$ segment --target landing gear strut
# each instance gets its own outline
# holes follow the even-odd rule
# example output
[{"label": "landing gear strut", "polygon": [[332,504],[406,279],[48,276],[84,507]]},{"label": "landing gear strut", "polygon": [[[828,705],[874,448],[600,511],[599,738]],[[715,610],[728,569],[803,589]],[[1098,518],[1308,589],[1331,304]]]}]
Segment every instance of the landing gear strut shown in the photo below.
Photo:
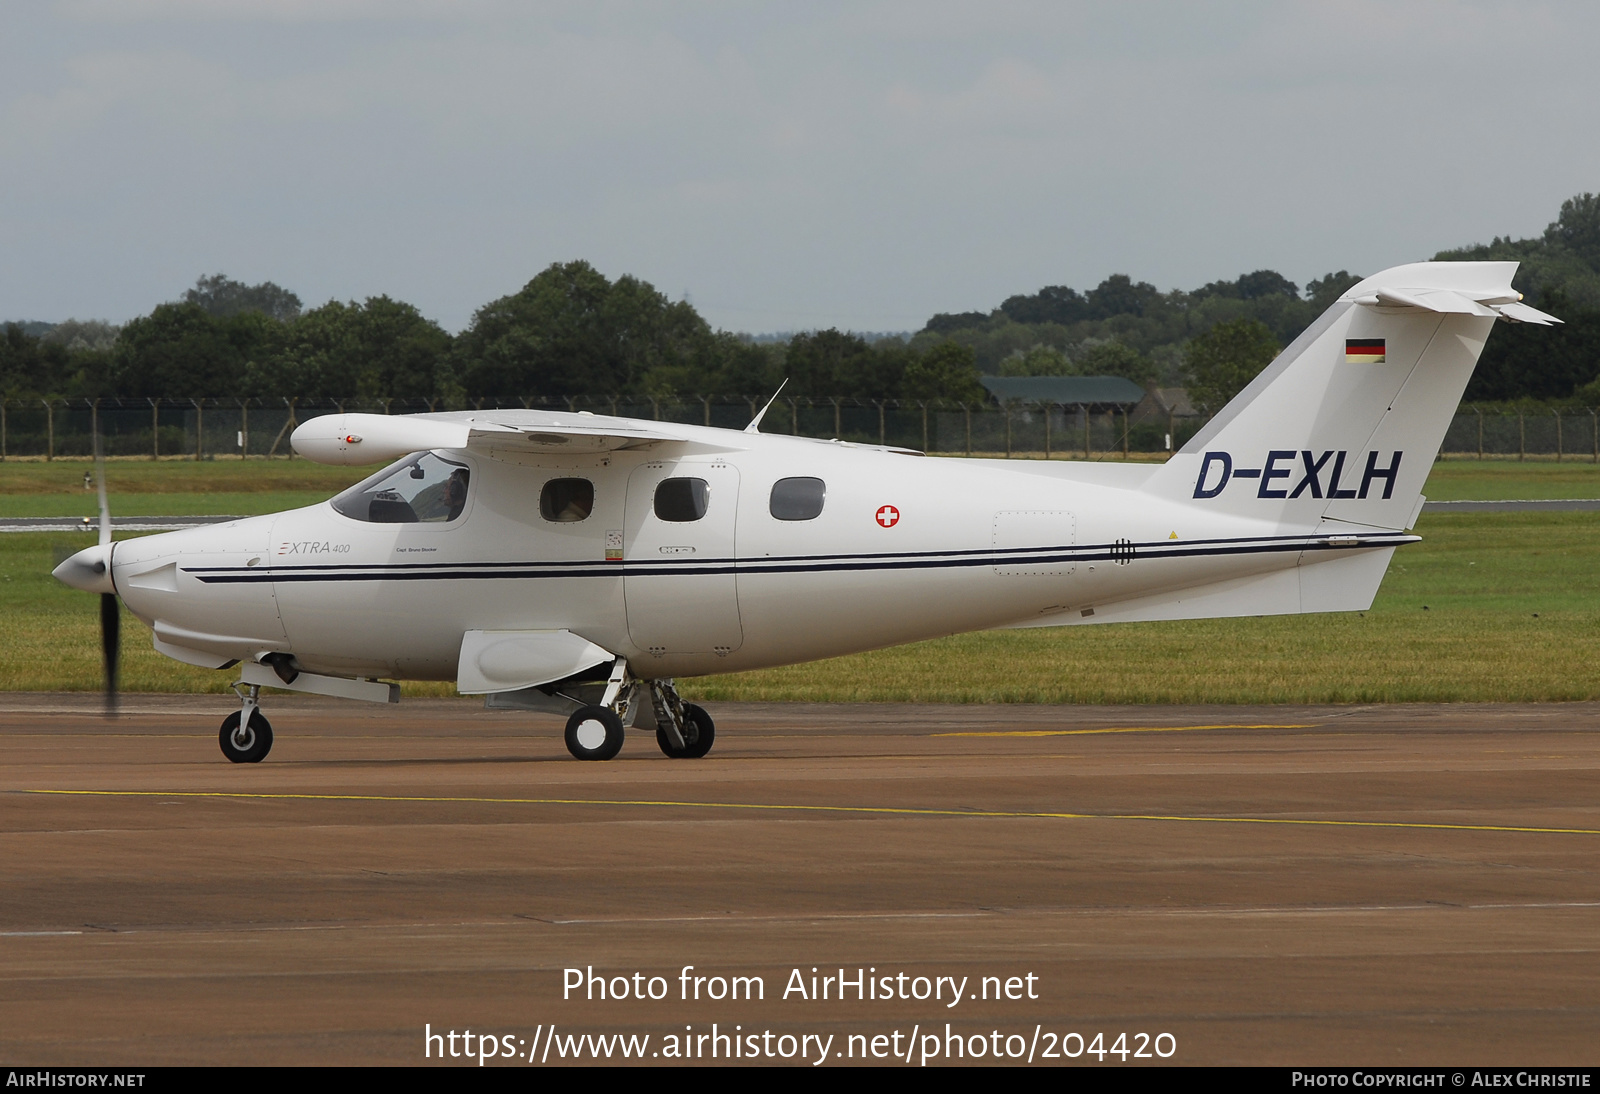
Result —
[{"label": "landing gear strut", "polygon": [[242,707],[240,711],[230,714],[222,723],[219,734],[219,744],[224,755],[233,763],[256,763],[265,758],[272,746],[273,738],[270,723],[259,711],[259,687],[253,685],[242,691],[235,685],[236,693],[240,696]]}]

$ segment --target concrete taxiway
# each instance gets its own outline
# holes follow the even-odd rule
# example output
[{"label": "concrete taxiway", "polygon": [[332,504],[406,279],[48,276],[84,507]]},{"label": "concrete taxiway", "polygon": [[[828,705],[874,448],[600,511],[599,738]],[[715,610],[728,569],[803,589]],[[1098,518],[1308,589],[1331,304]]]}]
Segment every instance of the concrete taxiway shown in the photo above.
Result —
[{"label": "concrete taxiway", "polygon": [[[705,761],[669,760],[641,733],[609,764],[570,760],[555,720],[436,700],[379,707],[275,696],[267,707],[278,742],[261,765],[228,765],[214,741],[228,698],[132,696],[109,722],[88,696],[0,696],[0,1062],[12,1064],[423,1063],[470,1041],[427,1043],[423,1033],[472,1033],[471,1048],[552,1066],[581,1034],[649,1036],[645,1055],[738,1027],[740,1058],[832,1035],[828,1062],[920,1063],[937,1033],[935,1063],[954,1050],[1050,1065],[1097,1063],[1092,1044],[1170,1048],[1173,1063],[1388,1064],[1592,1064],[1600,1048],[1600,705],[1127,708],[715,705],[718,745]],[[591,969],[630,999],[563,997],[567,969]],[[714,1000],[718,979],[759,978],[764,998]],[[837,998],[840,972],[884,990],[891,998]],[[945,976],[967,985],[955,1006]]]}]

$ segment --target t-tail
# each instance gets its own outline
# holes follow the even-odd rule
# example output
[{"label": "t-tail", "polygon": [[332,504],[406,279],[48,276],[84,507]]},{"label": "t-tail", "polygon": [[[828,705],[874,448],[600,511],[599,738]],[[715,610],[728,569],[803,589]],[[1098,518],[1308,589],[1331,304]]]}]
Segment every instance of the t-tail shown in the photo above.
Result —
[{"label": "t-tail", "polygon": [[1428,263],[1394,267],[1354,285],[1147,482],[1146,490],[1217,513],[1269,521],[1284,530],[1328,528],[1333,523],[1388,530],[1410,529],[1422,507],[1422,487],[1495,320],[1548,324],[1560,321],[1524,304],[1510,284],[1516,262]]}]

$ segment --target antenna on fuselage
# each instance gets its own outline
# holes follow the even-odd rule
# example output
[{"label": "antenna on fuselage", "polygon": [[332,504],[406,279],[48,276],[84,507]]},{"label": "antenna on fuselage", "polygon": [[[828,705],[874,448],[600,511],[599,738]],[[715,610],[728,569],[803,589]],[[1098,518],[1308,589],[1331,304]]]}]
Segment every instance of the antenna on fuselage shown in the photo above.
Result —
[{"label": "antenna on fuselage", "polygon": [[744,433],[758,433],[760,424],[766,412],[773,404],[787,383],[787,378],[785,378],[773,395],[745,428]]}]

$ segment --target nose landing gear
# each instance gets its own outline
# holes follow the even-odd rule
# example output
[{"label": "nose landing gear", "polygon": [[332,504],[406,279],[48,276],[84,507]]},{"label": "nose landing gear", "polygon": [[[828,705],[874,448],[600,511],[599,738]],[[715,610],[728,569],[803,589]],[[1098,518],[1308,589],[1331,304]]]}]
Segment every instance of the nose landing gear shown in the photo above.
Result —
[{"label": "nose landing gear", "polygon": [[219,744],[225,757],[233,763],[256,763],[265,758],[271,748],[273,739],[270,723],[259,711],[259,687],[253,685],[241,691],[236,684],[235,689],[241,700],[242,710],[230,714],[222,723],[219,734]]}]

